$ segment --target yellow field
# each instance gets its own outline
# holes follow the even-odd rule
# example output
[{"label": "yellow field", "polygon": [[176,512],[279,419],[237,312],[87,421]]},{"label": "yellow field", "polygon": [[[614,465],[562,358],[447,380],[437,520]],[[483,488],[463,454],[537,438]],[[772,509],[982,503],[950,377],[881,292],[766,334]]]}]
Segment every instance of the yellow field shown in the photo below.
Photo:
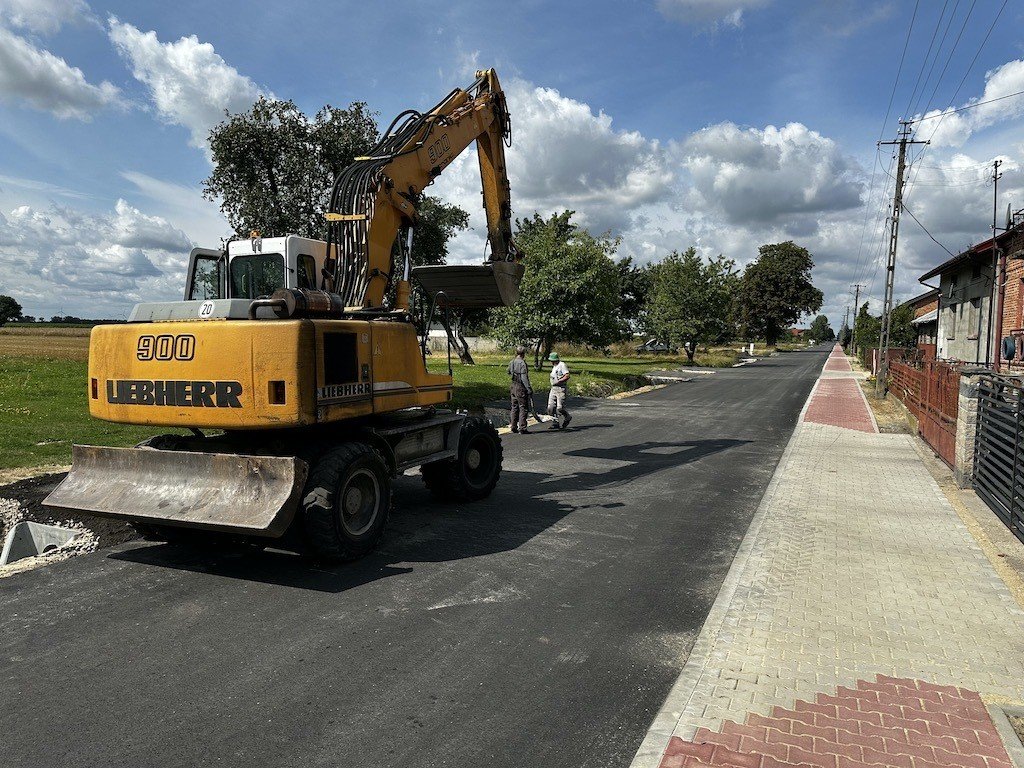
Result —
[{"label": "yellow field", "polygon": [[0,356],[37,357],[84,361],[88,360],[88,349],[90,328],[61,327],[43,328],[15,327],[11,328],[0,328]]}]

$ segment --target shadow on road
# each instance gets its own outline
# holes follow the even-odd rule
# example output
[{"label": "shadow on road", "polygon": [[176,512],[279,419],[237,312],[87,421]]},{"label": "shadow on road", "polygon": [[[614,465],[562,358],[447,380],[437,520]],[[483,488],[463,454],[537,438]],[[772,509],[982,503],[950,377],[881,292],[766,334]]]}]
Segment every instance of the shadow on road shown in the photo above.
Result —
[{"label": "shadow on road", "polygon": [[[564,474],[540,472],[504,471],[498,487],[489,499],[476,503],[444,504],[431,500],[416,478],[402,477],[396,483],[396,505],[387,534],[379,550],[354,563],[324,565],[299,555],[276,550],[258,551],[232,551],[174,543],[140,546],[108,554],[113,559],[303,589],[337,593],[395,575],[412,572],[416,563],[445,562],[514,550],[578,509],[597,507],[612,509],[626,506],[621,501],[573,504],[555,496],[615,487],[660,471],[699,461],[708,456],[750,442],[745,440],[720,439],[671,442],[650,442],[614,447],[588,447],[564,452],[563,456],[587,461],[552,461],[571,470]],[[585,471],[571,471],[575,464]]]}]

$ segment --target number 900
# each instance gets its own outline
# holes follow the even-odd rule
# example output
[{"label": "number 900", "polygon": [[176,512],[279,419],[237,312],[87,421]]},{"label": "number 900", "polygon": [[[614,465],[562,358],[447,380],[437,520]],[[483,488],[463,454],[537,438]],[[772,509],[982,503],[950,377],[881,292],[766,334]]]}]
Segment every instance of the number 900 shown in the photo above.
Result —
[{"label": "number 900", "polygon": [[137,358],[141,361],[148,361],[152,360],[163,361],[175,360],[188,361],[193,359],[195,350],[195,337],[189,334],[175,335],[165,334],[156,336],[150,335],[143,335],[139,337],[137,349]]}]

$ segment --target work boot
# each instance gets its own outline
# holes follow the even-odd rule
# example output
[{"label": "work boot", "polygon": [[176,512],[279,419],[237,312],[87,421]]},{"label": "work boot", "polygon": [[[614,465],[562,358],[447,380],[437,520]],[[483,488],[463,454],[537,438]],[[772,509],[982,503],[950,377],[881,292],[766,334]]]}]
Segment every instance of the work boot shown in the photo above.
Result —
[{"label": "work boot", "polygon": [[512,434],[513,433],[517,433],[520,431],[518,427],[514,425],[510,426]]},{"label": "work boot", "polygon": [[562,424],[562,429],[567,429],[572,419],[572,416],[568,414],[566,414],[564,418],[564,420]]},{"label": "work boot", "polygon": [[525,427],[520,430],[519,431],[520,434],[525,434],[523,435],[531,434],[529,430]]}]

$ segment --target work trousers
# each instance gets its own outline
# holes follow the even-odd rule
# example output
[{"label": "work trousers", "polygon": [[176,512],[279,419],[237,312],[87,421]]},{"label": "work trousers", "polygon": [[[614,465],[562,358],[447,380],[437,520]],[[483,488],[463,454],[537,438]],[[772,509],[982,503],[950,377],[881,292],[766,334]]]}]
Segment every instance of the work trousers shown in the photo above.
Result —
[{"label": "work trousers", "polygon": [[531,395],[522,383],[517,381],[512,384],[510,390],[511,412],[511,424],[512,428],[521,430],[527,428],[527,420],[530,410],[528,399]]}]

